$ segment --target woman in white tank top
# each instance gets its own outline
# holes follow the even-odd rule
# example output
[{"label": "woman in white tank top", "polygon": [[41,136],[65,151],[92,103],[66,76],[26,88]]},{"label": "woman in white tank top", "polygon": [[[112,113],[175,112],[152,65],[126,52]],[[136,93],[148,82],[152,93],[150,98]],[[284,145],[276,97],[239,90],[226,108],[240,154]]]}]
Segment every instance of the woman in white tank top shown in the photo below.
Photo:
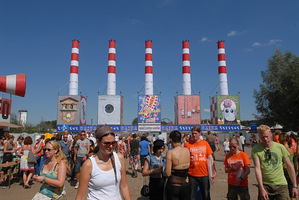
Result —
[{"label": "woman in white tank top", "polygon": [[130,194],[128,184],[127,185],[125,160],[122,154],[113,152],[114,147],[117,143],[115,140],[115,135],[113,131],[108,125],[97,128],[95,132],[96,137],[98,146],[98,152],[95,148],[95,154],[87,160],[84,163],[81,169],[79,187],[76,198],[76,200],[82,200],[87,198],[89,200],[130,200]]}]

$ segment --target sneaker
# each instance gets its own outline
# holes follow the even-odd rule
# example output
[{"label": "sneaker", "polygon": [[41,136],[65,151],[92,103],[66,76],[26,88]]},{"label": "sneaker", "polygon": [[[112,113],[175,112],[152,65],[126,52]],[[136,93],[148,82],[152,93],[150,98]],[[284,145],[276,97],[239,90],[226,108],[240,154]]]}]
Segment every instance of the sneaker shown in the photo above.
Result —
[{"label": "sneaker", "polygon": [[79,182],[77,182],[74,188],[77,189],[78,189],[79,185]]}]

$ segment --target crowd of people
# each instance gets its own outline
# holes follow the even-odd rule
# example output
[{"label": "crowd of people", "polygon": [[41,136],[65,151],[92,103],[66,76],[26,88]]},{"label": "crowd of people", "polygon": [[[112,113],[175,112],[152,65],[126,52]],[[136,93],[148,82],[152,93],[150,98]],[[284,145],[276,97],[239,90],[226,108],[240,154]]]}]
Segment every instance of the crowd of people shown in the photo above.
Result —
[{"label": "crowd of people", "polygon": [[[217,171],[215,165],[215,152],[221,149],[218,136],[209,132],[204,136],[198,126],[193,127],[190,134],[183,135],[178,131],[173,131],[169,134],[167,139],[160,132],[157,136],[146,134],[139,135],[135,133],[131,135],[121,136],[116,135],[108,125],[99,127],[94,133],[81,132],[77,135],[71,135],[67,129],[62,133],[57,133],[54,137],[46,139],[44,135],[36,135],[34,145],[31,136],[24,137],[20,136],[14,144],[14,135],[6,134],[0,137],[0,163],[4,163],[19,160],[19,164],[1,168],[0,184],[7,181],[9,167],[14,174],[10,178],[22,177],[22,182],[24,189],[31,189],[30,180],[41,183],[40,189],[32,199],[60,199],[66,195],[65,182],[67,176],[76,181],[74,188],[78,189],[76,199],[131,199],[126,173],[131,167],[131,178],[137,178],[139,169],[143,177],[149,176],[148,195],[150,200],[194,200],[200,199],[207,200],[211,199],[210,185],[217,180]],[[272,133],[270,127],[262,125],[257,128],[259,140],[254,133],[250,139],[251,155],[254,167],[254,171],[258,185],[258,199],[296,199],[298,192],[297,178],[298,164],[297,148],[298,144],[296,136],[276,131],[272,141]],[[238,199],[245,200],[250,199],[248,176],[250,172],[250,162],[249,155],[245,153],[245,137],[242,133],[224,139],[223,150],[225,154],[224,166],[228,184],[227,199],[232,200]],[[129,159],[130,166],[126,168],[125,159]]]}]

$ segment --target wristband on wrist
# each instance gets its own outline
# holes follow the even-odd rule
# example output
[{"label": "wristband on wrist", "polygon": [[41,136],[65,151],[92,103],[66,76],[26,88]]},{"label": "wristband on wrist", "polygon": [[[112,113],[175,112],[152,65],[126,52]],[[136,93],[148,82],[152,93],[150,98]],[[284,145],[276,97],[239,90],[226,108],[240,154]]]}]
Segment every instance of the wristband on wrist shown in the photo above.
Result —
[{"label": "wristband on wrist", "polygon": [[293,188],[298,188],[298,186],[293,186]]},{"label": "wristband on wrist", "polygon": [[42,183],[45,183],[46,177],[44,177]]}]

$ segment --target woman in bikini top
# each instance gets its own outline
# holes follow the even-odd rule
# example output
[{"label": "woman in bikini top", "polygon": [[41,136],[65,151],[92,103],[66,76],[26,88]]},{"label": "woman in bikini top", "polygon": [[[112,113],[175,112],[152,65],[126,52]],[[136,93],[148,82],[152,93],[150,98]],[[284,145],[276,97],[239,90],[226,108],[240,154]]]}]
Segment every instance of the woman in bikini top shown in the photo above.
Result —
[{"label": "woman in bikini top", "polygon": [[174,131],[170,133],[169,138],[170,138],[170,142],[173,148],[172,150],[168,150],[166,157],[166,167],[165,174],[168,178],[168,180],[166,186],[166,191],[167,199],[174,199],[174,198],[182,200],[189,199],[188,180],[188,172],[190,164],[190,153],[188,149],[189,148],[182,147],[181,144],[181,133],[178,131]]}]

